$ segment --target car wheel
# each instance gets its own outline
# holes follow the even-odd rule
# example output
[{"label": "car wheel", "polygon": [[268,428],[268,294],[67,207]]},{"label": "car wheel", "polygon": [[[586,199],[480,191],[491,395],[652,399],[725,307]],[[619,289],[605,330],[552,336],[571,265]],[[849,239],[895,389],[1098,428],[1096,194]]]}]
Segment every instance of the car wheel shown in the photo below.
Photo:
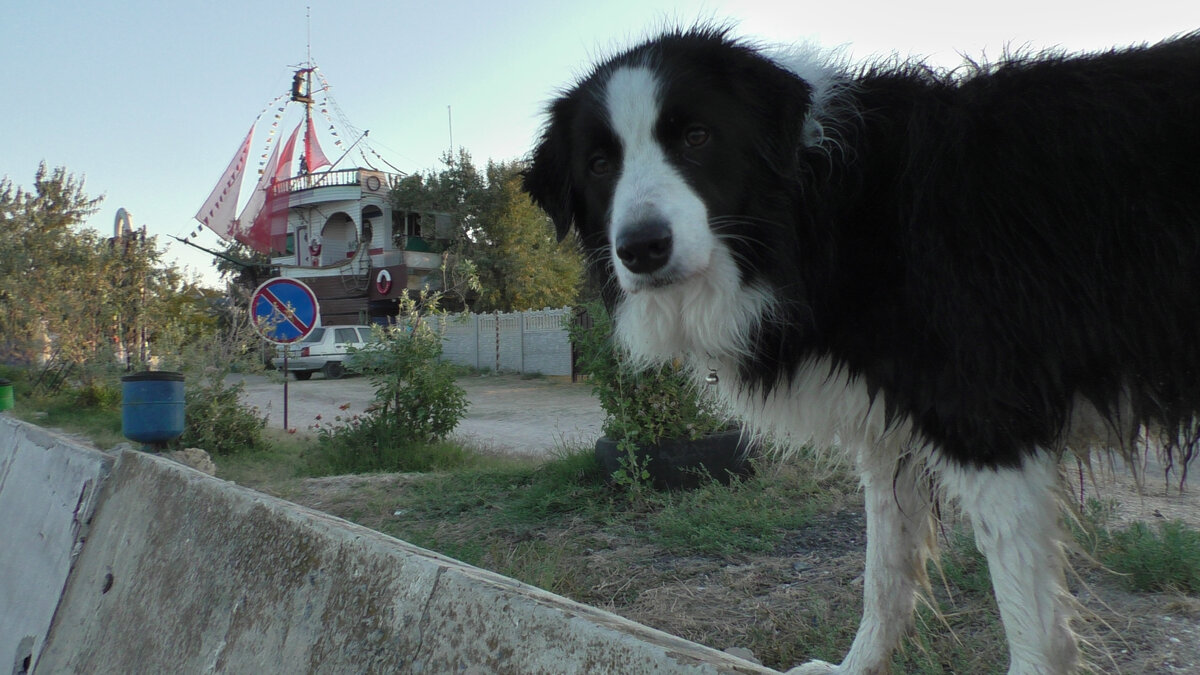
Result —
[{"label": "car wheel", "polygon": [[303,381],[304,380],[308,380],[312,377],[313,371],[307,371],[309,370],[302,371],[298,370],[293,372],[295,379]]},{"label": "car wheel", "polygon": [[339,379],[345,374],[345,370],[341,362],[334,362],[332,361],[327,363],[323,366],[322,371],[326,379]]}]

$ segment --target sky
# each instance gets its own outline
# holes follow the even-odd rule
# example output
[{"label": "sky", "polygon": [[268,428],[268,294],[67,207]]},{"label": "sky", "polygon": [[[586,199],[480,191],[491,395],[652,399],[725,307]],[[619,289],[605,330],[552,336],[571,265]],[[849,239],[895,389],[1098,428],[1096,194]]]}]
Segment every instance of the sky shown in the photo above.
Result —
[{"label": "sky", "polygon": [[[166,236],[186,237],[198,228],[194,217],[264,106],[289,89],[293,70],[310,56],[331,87],[331,96],[352,126],[369,131],[369,147],[404,173],[439,170],[441,157],[452,147],[467,149],[477,165],[525,158],[535,141],[547,102],[605,55],[637,43],[663,26],[710,20],[734,24],[734,34],[767,44],[805,42],[844,49],[854,62],[893,55],[922,58],[940,67],[955,67],[964,57],[994,59],[1006,48],[1088,51],[1151,42],[1200,28],[1200,3],[1189,0],[1010,0],[1003,2],[908,0],[846,0],[838,3],[797,0],[710,0],[690,3],[666,0],[509,0],[417,2],[406,0],[40,0],[0,0],[0,174],[19,186],[30,187],[40,161],[83,177],[87,194],[105,199],[85,226],[109,235],[118,207],[157,238],[166,258],[208,285],[218,286],[211,257]],[[220,238],[205,229],[193,242],[219,249]],[[327,137],[321,139],[331,160],[340,154]],[[257,158],[262,143],[256,139],[250,157]],[[242,189],[243,203],[253,185]]]}]

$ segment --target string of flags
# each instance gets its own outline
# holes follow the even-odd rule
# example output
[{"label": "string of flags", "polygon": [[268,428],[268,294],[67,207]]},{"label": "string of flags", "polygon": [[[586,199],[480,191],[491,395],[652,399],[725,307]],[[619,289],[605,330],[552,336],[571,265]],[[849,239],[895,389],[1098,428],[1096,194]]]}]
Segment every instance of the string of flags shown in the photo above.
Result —
[{"label": "string of flags", "polygon": [[[338,130],[341,129],[356,136],[365,134],[351,123],[336,101],[330,94],[331,86],[315,63],[309,63],[320,84],[320,101],[313,106],[322,116],[328,126],[327,132],[334,140],[334,147],[343,148],[347,144]],[[287,100],[292,95],[290,90],[270,101],[255,117],[252,128],[256,128],[269,112],[271,115],[271,123],[266,128],[261,154],[258,159],[257,176],[263,176],[287,108]],[[367,166],[375,168],[367,154],[369,151],[372,156],[401,175],[406,174],[385,159],[373,148],[366,143],[358,145],[358,151]],[[200,224],[186,235],[182,241],[187,242],[198,237],[206,227]],[[247,137],[242,152],[243,161],[249,153],[250,137]],[[233,224],[233,231],[237,231],[238,224],[235,218]]]},{"label": "string of flags", "polygon": [[[289,95],[285,93],[276,97],[265,105],[256,116],[252,124],[252,128],[257,126],[259,122],[271,109],[275,108],[274,118],[267,135],[267,141],[262,155],[258,163],[258,175],[262,174],[270,149],[271,143],[280,123],[285,106],[279,106],[280,102]],[[198,237],[204,231],[204,225],[200,224],[195,229],[188,232],[183,238],[185,243]]]}]

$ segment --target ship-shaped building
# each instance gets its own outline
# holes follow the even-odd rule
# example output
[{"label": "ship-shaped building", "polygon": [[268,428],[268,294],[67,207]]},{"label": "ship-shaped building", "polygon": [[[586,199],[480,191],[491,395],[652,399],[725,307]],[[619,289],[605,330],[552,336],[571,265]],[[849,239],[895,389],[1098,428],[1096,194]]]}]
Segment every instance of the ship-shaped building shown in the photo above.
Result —
[{"label": "ship-shaped building", "polygon": [[[351,143],[340,137],[330,114],[329,88],[316,67],[309,64],[295,72],[292,88],[265,109],[275,121],[264,124],[265,114],[255,121],[215,188],[196,215],[197,220],[227,241],[235,240],[270,258],[274,274],[303,281],[318,295],[321,326],[384,322],[396,313],[397,299],[411,290],[439,287],[442,256],[436,252],[452,234],[451,219],[445,214],[412,212],[392,205],[390,191],[405,174],[372,166],[343,166],[355,149],[365,164],[370,156],[361,148],[368,133],[364,131]],[[252,194],[238,210],[241,187],[251,161],[256,135],[268,137],[257,163],[261,167]],[[339,154],[331,160],[320,144],[316,116],[322,115]],[[276,133],[288,110],[300,107],[304,114],[286,140]],[[372,151],[381,165],[387,162]]]}]

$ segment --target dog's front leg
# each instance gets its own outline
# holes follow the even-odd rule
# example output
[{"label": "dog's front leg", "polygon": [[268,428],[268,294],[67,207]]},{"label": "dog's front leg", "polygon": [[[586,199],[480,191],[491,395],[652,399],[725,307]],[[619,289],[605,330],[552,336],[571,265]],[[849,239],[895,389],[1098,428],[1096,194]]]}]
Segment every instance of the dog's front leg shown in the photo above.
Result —
[{"label": "dog's front leg", "polygon": [[900,640],[912,625],[917,593],[928,586],[926,563],[935,543],[932,516],[932,498],[922,465],[892,447],[878,447],[859,454],[858,462],[864,494],[867,519],[867,536],[863,615],[851,649],[840,666],[814,661],[792,669],[787,675],[816,675],[822,673],[836,673],[844,675],[877,675],[889,672],[890,658]]},{"label": "dog's front leg", "polygon": [[1070,628],[1070,621],[1074,614],[1073,603],[1064,581],[1065,564],[1060,523],[1060,490],[1057,463],[1051,456],[1026,457],[1020,468],[994,469],[948,468],[942,472],[943,483],[951,497],[957,498],[972,522],[977,546],[985,554],[1009,646],[1011,675],[1063,675],[1076,672],[1080,660],[1076,636]]}]

